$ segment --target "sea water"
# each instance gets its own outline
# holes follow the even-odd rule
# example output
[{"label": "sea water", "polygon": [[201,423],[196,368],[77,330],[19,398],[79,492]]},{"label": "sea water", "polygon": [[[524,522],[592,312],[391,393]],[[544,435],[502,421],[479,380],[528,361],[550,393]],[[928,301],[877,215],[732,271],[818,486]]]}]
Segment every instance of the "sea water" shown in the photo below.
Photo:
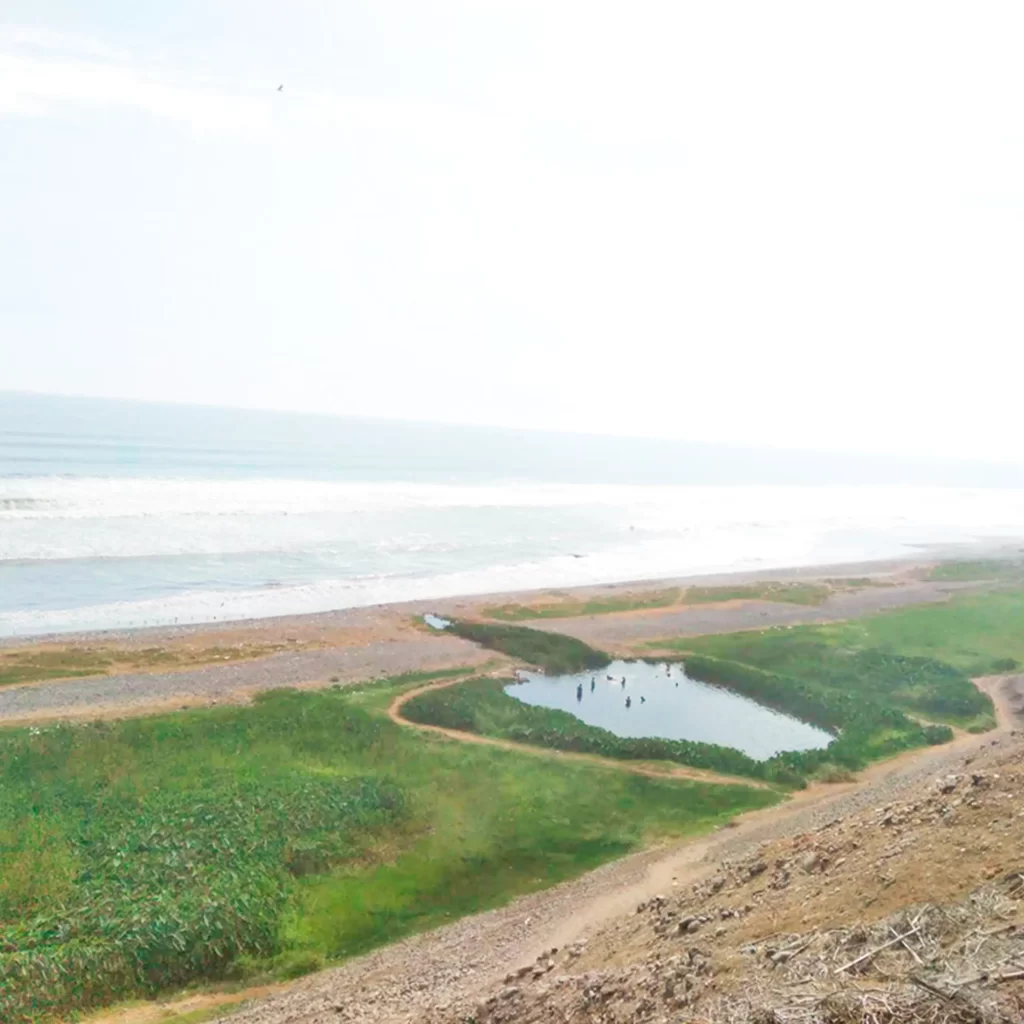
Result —
[{"label": "sea water", "polygon": [[797,461],[660,442],[383,422],[0,393],[0,636],[261,617],[465,594],[678,576],[685,574],[854,561],[911,554],[921,545],[1024,536],[1024,491],[1011,486],[900,486],[886,477],[907,475],[895,465],[881,466],[886,483],[810,485],[807,480],[830,479],[835,462],[820,455]]}]

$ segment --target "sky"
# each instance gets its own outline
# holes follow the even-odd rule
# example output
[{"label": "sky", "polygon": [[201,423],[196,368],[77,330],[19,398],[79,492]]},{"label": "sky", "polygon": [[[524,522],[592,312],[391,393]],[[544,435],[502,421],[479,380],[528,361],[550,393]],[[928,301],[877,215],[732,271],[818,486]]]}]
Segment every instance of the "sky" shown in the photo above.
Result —
[{"label": "sky", "polygon": [[1018,2],[639,2],[611,4],[578,0],[179,0],[169,5],[125,0],[2,0],[0,25],[0,390],[20,390],[801,447],[1024,461],[1019,414],[1024,342],[1024,7]]}]

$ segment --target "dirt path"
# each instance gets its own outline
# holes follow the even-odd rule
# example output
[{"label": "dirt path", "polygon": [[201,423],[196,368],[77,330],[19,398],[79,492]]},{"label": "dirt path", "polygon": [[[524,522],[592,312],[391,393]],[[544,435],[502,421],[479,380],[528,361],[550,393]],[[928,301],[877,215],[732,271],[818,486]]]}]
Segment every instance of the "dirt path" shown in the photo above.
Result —
[{"label": "dirt path", "polygon": [[987,677],[976,682],[995,700],[999,723],[996,731],[980,735],[962,734],[945,746],[912,752],[870,767],[853,784],[813,786],[781,805],[743,815],[735,828],[724,828],[711,835],[636,854],[604,866],[573,881],[518,899],[505,907],[463,919],[447,927],[413,937],[304,980],[279,995],[243,1008],[231,1018],[232,1024],[406,1024],[438,1011],[469,1009],[509,972],[533,962],[544,950],[584,939],[653,895],[697,880],[713,872],[721,861],[749,853],[761,843],[788,834],[808,832],[872,806],[885,805],[951,771],[960,770],[982,747],[1021,740],[1009,734],[1024,725],[1024,677]]},{"label": "dirt path", "polygon": [[464,677],[436,681],[401,694],[395,698],[387,710],[388,717],[398,725],[461,742],[495,747],[529,755],[587,764],[649,777],[683,779],[713,784],[741,785],[754,788],[765,789],[771,788],[759,780],[682,766],[659,767],[589,754],[557,750],[412,721],[401,715],[401,708],[410,700],[423,693],[449,687],[465,681]]}]

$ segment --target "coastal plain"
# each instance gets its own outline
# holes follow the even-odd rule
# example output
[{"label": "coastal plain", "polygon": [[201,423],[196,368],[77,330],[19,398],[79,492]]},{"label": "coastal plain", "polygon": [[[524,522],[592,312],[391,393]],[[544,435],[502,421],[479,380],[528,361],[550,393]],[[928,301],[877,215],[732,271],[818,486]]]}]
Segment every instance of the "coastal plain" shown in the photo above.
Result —
[{"label": "coastal plain", "polygon": [[[901,794],[984,748],[991,734],[1011,744],[1024,693],[1016,668],[1023,658],[1024,572],[1005,561],[969,563],[910,562],[422,602],[279,620],[56,638],[0,646],[0,762],[5,792],[0,807],[0,973],[5,1021],[63,1020],[124,999],[144,1001],[98,1019],[137,1024],[178,1016],[192,1024],[308,973],[345,963],[244,1014],[253,1020],[408,1020],[469,1004],[507,968],[610,923],[634,900],[746,841],[755,843]],[[845,763],[791,759],[773,773],[701,746],[652,755],[582,730],[535,708],[524,730],[507,715],[452,729],[430,723],[463,695],[496,693],[543,637],[560,658],[624,656],[741,665],[735,686],[789,686],[807,708],[845,715],[827,687],[852,685],[835,664],[869,655],[873,733],[845,730]],[[475,627],[435,631],[421,621],[426,611]],[[885,680],[906,667],[917,680],[887,696]],[[820,687],[808,651],[829,670]],[[428,696],[434,701],[426,717],[410,710]]]}]

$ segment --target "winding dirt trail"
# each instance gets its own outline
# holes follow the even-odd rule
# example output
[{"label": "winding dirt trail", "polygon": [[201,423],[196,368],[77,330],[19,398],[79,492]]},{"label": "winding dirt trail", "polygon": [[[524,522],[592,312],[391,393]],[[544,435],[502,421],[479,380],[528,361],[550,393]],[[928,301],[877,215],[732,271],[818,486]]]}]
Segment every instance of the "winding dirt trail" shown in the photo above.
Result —
[{"label": "winding dirt trail", "polygon": [[683,779],[711,784],[736,785],[762,789],[770,788],[767,784],[755,779],[682,766],[658,767],[650,764],[631,762],[589,754],[558,750],[412,721],[401,714],[402,707],[415,697],[427,692],[446,688],[467,680],[463,676],[433,682],[398,695],[387,709],[388,717],[398,725],[461,742],[495,747],[528,755],[599,766],[613,770],[654,778]]}]

